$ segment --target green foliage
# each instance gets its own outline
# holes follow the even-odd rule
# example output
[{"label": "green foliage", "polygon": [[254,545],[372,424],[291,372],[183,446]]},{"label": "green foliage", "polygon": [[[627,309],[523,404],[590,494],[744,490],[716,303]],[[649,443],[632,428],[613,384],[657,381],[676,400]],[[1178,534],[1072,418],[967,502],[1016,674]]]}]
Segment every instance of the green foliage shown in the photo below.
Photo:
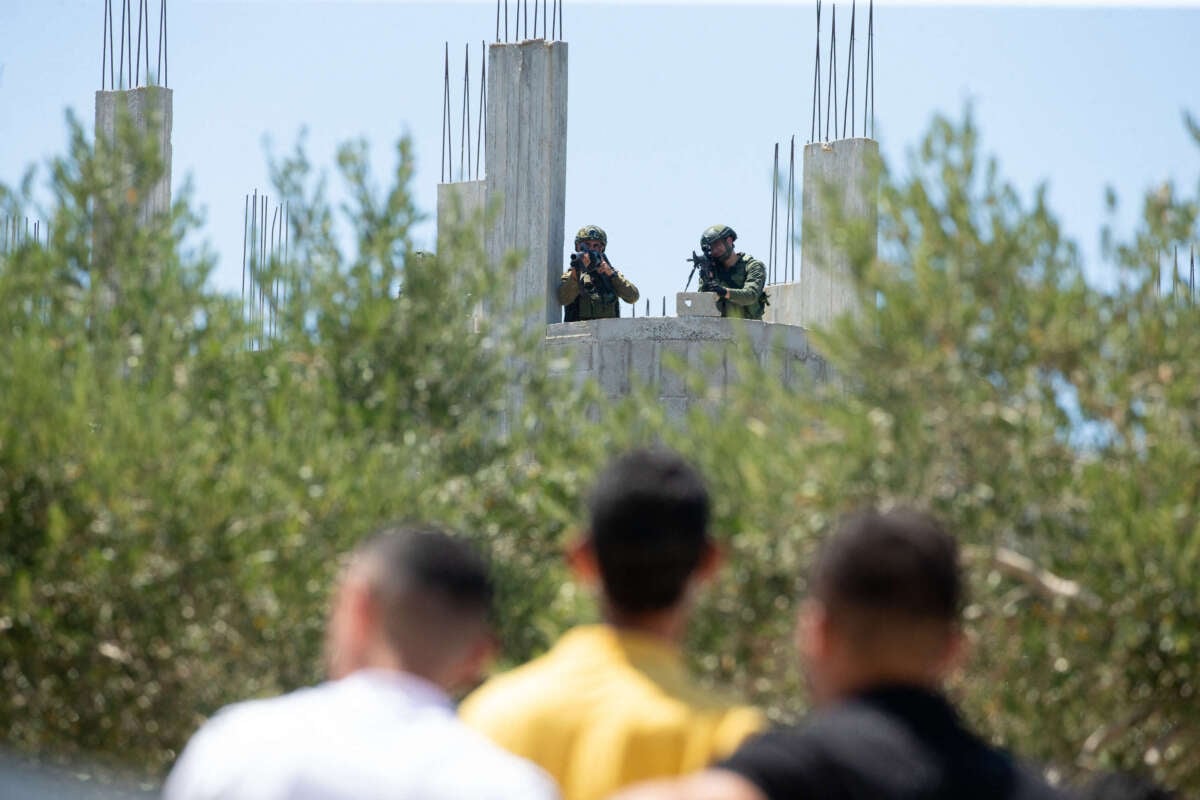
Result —
[{"label": "green foliage", "polygon": [[[794,609],[815,544],[842,512],[865,503],[928,506],[962,536],[974,594],[967,616],[975,657],[953,687],[973,721],[995,738],[1069,776],[1100,767],[1147,765],[1182,790],[1200,792],[1200,723],[1195,715],[1200,628],[1197,509],[1200,492],[1200,318],[1187,292],[1171,292],[1161,256],[1197,239],[1198,200],[1168,185],[1146,198],[1142,221],[1127,242],[1107,231],[1107,257],[1123,271],[1116,290],[1093,288],[1040,190],[1024,199],[981,154],[971,116],[958,123],[937,119],[901,175],[880,174],[879,257],[850,220],[831,231],[853,255],[862,311],[811,335],[839,377],[825,387],[783,387],[751,357],[729,364],[742,377],[720,400],[673,424],[644,387],[617,404],[555,378],[535,335],[474,313],[501,295],[512,263],[494,264],[465,228],[441,243],[438,255],[415,253],[410,233],[420,218],[407,192],[413,158],[404,142],[389,186],[377,190],[361,143],[342,148],[337,169],[348,190],[343,229],[302,146],[274,165],[274,179],[292,212],[291,264],[274,264],[268,278],[284,284],[277,334],[264,340],[243,319],[237,301],[207,287],[208,262],[181,245],[196,228],[185,198],[154,226],[124,224],[156,173],[152,151],[140,152],[132,179],[115,165],[143,146],[129,133],[116,153],[92,149],[74,125],[70,155],[51,165],[53,243],[19,249],[0,263],[0,611],[1,725],[9,741],[28,749],[116,757],[158,774],[205,714],[234,699],[278,692],[318,678],[325,597],[339,555],[382,520],[428,517],[473,534],[490,549],[501,578],[500,631],[509,663],[534,655],[567,626],[594,612],[558,564],[562,539],[579,521],[581,493],[607,456],[630,445],[667,442],[697,462],[711,481],[728,564],[690,632],[696,670],[735,687],[782,721],[806,710],[791,641]],[[0,192],[5,208],[28,204],[29,182]],[[703,370],[678,367],[702,385]]]}]

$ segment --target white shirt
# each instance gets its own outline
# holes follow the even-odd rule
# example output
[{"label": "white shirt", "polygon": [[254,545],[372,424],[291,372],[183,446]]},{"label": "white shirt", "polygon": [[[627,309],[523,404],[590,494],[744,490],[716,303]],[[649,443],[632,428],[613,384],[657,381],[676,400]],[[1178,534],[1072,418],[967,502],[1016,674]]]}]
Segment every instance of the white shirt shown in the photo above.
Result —
[{"label": "white shirt", "polygon": [[278,697],[235,704],[220,711],[196,732],[165,782],[164,800],[385,800],[496,800],[509,799],[552,800],[559,796],[551,779],[537,767],[503,751],[458,720],[446,695],[430,682],[402,673],[363,669],[343,679]]}]

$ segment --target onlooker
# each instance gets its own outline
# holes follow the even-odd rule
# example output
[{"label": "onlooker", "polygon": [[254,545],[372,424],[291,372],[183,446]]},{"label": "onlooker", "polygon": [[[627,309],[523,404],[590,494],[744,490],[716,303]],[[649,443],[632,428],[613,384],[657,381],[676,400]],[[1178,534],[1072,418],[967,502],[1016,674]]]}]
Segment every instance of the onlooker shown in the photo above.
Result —
[{"label": "onlooker", "polygon": [[881,514],[870,511],[847,519],[822,550],[810,585],[811,595],[799,615],[798,642],[817,711],[807,724],[754,737],[715,769],[675,782],[637,787],[620,796],[625,800],[660,798],[723,798],[730,800],[821,797],[854,800],[967,798],[986,800],[1060,797],[1058,791],[968,730],[940,691],[943,681],[958,661],[963,646],[959,618],[963,595],[956,542],[933,519],[909,510]]},{"label": "onlooker", "polygon": [[484,562],[462,542],[432,528],[408,527],[381,532],[356,550],[337,587],[327,633],[329,682],[272,699],[243,702],[220,711],[192,738],[169,777],[163,794],[167,800],[230,798],[261,800],[420,798],[424,800],[475,798],[552,798],[557,795],[550,779],[537,768],[504,752],[457,720],[445,690],[476,678],[491,648],[487,618],[494,592]]},{"label": "onlooker", "polygon": [[620,317],[619,299],[633,305],[639,298],[640,294],[636,286],[612,266],[606,253],[608,239],[605,231],[596,225],[587,225],[579,230],[574,241],[575,251],[571,255],[569,268],[562,276],[557,291],[558,300],[564,307],[564,322],[609,318]]},{"label": "onlooker", "polygon": [[1128,773],[1106,773],[1095,778],[1089,782],[1078,796],[1078,800],[1175,800],[1180,796],[1160,786],[1148,778]]},{"label": "onlooker", "polygon": [[703,273],[699,291],[717,293],[717,306],[723,317],[736,317],[761,320],[765,312],[767,297],[765,290],[766,273],[764,264],[752,256],[734,251],[733,247],[738,235],[731,227],[724,225],[714,225],[705,230],[701,238],[701,246],[712,267],[711,272]]},{"label": "onlooker", "polygon": [[603,625],[578,627],[566,633],[546,655],[490,681],[465,701],[460,710],[464,719],[506,748],[539,764],[557,779],[566,800],[598,799],[631,782],[694,771],[729,753],[764,721],[756,710],[733,703],[690,679],[680,650],[698,589],[718,569],[719,550],[709,537],[709,496],[700,475],[678,455],[665,451],[640,450],[616,458],[602,473],[589,499],[589,531],[569,552],[570,565],[579,577],[590,584],[598,582]]}]

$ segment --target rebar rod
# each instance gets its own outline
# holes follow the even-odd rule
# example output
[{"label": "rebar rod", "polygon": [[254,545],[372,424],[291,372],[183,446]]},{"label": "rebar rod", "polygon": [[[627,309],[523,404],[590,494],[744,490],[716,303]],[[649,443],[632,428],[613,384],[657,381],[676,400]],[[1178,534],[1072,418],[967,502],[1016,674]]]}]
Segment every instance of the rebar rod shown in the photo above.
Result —
[{"label": "rebar rod", "polygon": [[842,137],[846,139],[846,123],[848,114],[850,123],[850,136],[854,137],[854,114],[853,110],[854,100],[853,89],[855,81],[854,64],[856,13],[856,1],[852,0],[852,16],[850,32],[849,52],[848,57],[844,108],[843,109],[843,126]]},{"label": "rebar rod", "polygon": [[470,165],[469,145],[470,137],[470,130],[469,101],[470,97],[469,78],[469,45],[464,45],[463,99],[462,106],[460,141],[460,182],[463,178],[464,168],[468,170],[466,179],[470,179],[469,169]]},{"label": "rebar rod", "polygon": [[812,121],[810,132],[810,142],[814,142],[821,129],[820,102],[820,24],[821,0],[817,0],[816,7],[816,51],[814,64],[813,85],[813,98]]},{"label": "rebar rod", "polygon": [[477,181],[481,177],[480,162],[485,146],[485,113],[486,109],[485,102],[487,86],[486,79],[486,43],[481,40],[481,62],[479,108],[477,125],[478,125],[475,173]]},{"label": "rebar rod", "polygon": [[[836,137],[837,95],[836,64],[836,3],[834,3],[832,12],[830,56],[829,67],[830,72],[827,96],[826,119],[826,133],[825,140],[830,141],[829,132],[831,120],[834,126],[833,132]],[[833,108],[830,114],[830,104]]]},{"label": "rebar rod", "polygon": [[135,87],[140,83],[140,79],[141,48],[143,31],[142,26],[143,12],[145,4],[145,0],[139,0],[138,11],[137,46],[136,55],[134,59],[134,69],[133,86]]},{"label": "rebar rod", "polygon": [[101,91],[105,91],[105,76],[108,59],[108,53],[107,42],[110,23],[110,4],[111,0],[105,0],[102,33],[102,56],[101,79]]},{"label": "rebar rod", "polygon": [[[449,143],[451,135],[450,130],[450,94],[449,71],[448,42],[446,41],[444,55],[444,81],[442,123],[442,146],[441,169],[441,183],[447,183],[447,170],[448,156],[452,152]],[[448,176],[452,181],[452,164]]]},{"label": "rebar rod", "polygon": [[[870,138],[874,137],[875,129],[874,122],[875,118],[874,105],[874,70],[873,47],[873,0],[870,0],[868,26],[868,62],[866,80],[867,85],[863,103],[867,102],[866,93],[870,94]],[[867,119],[866,107],[864,110],[864,133],[866,133]]]},{"label": "rebar rod", "polygon": [[[788,252],[790,256],[790,273],[788,280],[795,281],[796,264],[795,253],[796,246],[795,239],[795,134],[791,138],[789,164],[788,191],[788,215],[787,230]],[[785,269],[788,264],[785,260]]]},{"label": "rebar rod", "polygon": [[769,237],[768,256],[769,260],[768,269],[768,283],[775,283],[777,262],[778,216],[779,153],[779,144],[777,141],[774,146],[774,154],[771,199],[770,232]]}]

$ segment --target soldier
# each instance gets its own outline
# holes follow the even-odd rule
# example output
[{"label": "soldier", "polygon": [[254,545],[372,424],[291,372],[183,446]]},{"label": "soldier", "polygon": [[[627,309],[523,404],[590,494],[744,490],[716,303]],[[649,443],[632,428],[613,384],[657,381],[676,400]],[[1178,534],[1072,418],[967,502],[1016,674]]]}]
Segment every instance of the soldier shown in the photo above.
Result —
[{"label": "soldier", "polygon": [[713,292],[718,295],[717,305],[723,317],[735,317],[758,320],[762,319],[767,303],[767,296],[765,292],[766,271],[762,262],[752,256],[734,251],[733,244],[737,238],[736,232],[727,225],[714,225],[705,230],[701,238],[701,248],[710,259],[713,269],[701,282],[700,291]]},{"label": "soldier", "polygon": [[594,225],[587,225],[580,229],[574,240],[575,251],[572,255],[569,268],[562,276],[558,290],[558,300],[564,307],[564,322],[606,318],[616,318],[620,316],[618,298],[633,305],[639,298],[639,289],[613,268],[606,254],[607,236],[604,230]]}]

